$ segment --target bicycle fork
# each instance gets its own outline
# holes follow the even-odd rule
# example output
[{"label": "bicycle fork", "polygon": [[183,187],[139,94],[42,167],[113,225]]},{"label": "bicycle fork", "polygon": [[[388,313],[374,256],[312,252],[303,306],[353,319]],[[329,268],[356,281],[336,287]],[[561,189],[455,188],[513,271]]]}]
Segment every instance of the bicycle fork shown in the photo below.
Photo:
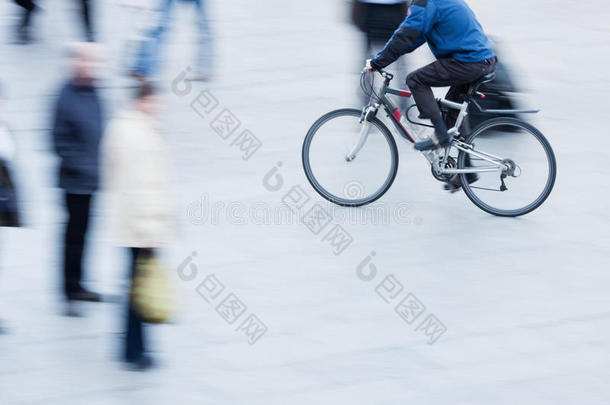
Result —
[{"label": "bicycle fork", "polygon": [[360,131],[359,139],[356,143],[348,153],[345,158],[346,161],[349,162],[353,161],[357,155],[364,146],[368,138],[370,132],[371,126],[370,122],[374,117],[377,111],[378,105],[372,106],[364,110],[360,120],[362,127]]}]

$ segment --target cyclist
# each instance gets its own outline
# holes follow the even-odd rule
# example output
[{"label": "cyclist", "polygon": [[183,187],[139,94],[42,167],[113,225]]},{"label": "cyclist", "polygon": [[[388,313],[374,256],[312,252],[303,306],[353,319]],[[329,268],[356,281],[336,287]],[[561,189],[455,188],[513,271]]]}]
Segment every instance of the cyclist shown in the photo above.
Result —
[{"label": "cyclist", "polygon": [[459,98],[467,89],[470,84],[485,75],[494,72],[497,60],[492,45],[472,11],[464,0],[415,0],[409,8],[406,18],[395,32],[382,50],[372,59],[366,61],[365,70],[370,71],[382,69],[394,62],[402,55],[413,51],[426,42],[438,60],[407,75],[407,84],[413,95],[422,118],[430,119],[436,130],[430,139],[414,143],[415,149],[422,151],[438,148],[451,142],[453,136],[447,132],[447,124],[444,120],[431,88],[451,86],[446,99],[459,102]]}]

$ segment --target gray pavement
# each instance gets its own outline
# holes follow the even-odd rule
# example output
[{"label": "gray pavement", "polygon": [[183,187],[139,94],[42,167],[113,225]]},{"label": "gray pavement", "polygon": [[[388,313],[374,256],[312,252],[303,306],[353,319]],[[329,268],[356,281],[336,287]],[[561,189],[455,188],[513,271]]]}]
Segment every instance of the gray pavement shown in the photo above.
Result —
[{"label": "gray pavement", "polygon": [[[12,333],[0,336],[0,404],[160,404],[164,403],[257,404],[607,404],[610,399],[607,365],[610,359],[609,232],[608,160],[605,99],[610,90],[606,69],[610,47],[607,3],[597,0],[576,5],[571,1],[469,1],[489,33],[498,37],[528,95],[523,103],[544,109],[534,121],[554,145],[559,169],[555,190],[543,207],[522,219],[503,219],[489,216],[472,205],[462,193],[448,195],[431,176],[423,158],[401,142],[401,164],[396,183],[377,206],[353,210],[334,208],[332,226],[340,224],[352,240],[348,246],[331,246],[325,232],[315,235],[298,220],[285,218],[281,201],[297,185],[310,197],[306,208],[322,202],[309,186],[300,166],[300,146],[308,128],[321,113],[344,106],[354,106],[361,52],[358,34],[348,23],[346,2],[318,0],[305,2],[231,0],[211,2],[216,45],[216,75],[212,83],[196,84],[185,96],[172,92],[172,80],[194,60],[192,16],[187,5],[181,5],[167,47],[161,83],[166,90],[166,120],[174,166],[176,211],[180,225],[179,240],[164,255],[181,302],[175,323],[150,328],[151,342],[161,366],[148,374],[126,372],[117,361],[123,308],[119,302],[83,306],[86,318],[64,318],[58,290],[59,237],[63,215],[54,181],[56,163],[49,146],[49,108],[65,71],[61,50],[80,33],[71,1],[48,2],[38,20],[40,41],[27,47],[8,44],[15,9],[9,1],[0,4],[0,76],[7,98],[0,111],[17,136],[19,180],[22,185],[28,228],[0,230],[0,316]],[[125,105],[124,42],[130,35],[129,17],[112,1],[99,2],[96,19],[109,60],[103,84],[110,115]],[[86,270],[92,287],[108,294],[124,295],[125,256],[112,245],[104,195],[98,196]],[[231,138],[223,140],[210,126],[220,109],[228,108],[263,144],[248,161]],[[230,325],[215,309],[232,292],[248,309]],[[204,89],[219,102],[213,114],[200,116],[190,106]],[[213,274],[226,289],[208,304],[197,287]],[[415,297],[425,308],[416,320],[395,311],[402,299]],[[266,325],[266,333],[249,335],[241,326],[252,313]],[[195,251],[196,278],[183,282],[178,268]],[[263,179],[278,163],[283,185],[275,192]],[[431,56],[421,49],[409,62],[418,66]],[[353,212],[378,220],[349,221]],[[372,280],[362,280],[370,264],[376,271]],[[243,214],[256,206],[267,208],[255,215]]]}]

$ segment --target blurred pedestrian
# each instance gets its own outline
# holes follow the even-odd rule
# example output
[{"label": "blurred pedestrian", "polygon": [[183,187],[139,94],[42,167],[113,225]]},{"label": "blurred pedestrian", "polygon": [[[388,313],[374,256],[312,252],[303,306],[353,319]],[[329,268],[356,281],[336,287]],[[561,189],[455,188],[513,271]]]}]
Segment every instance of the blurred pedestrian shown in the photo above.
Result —
[{"label": "blurred pedestrian", "polygon": [[[112,211],[118,227],[118,244],[128,250],[129,255],[130,291],[136,271],[137,260],[155,257],[158,249],[168,245],[172,239],[174,221],[171,195],[170,164],[164,138],[156,119],[160,109],[160,101],[155,89],[150,83],[144,82],[138,87],[133,108],[112,121],[108,127],[105,137],[103,151],[104,183],[113,198]],[[122,358],[135,369],[143,370],[152,366],[152,360],[147,351],[146,337],[142,319],[130,299],[128,304],[126,324],[126,338]]]},{"label": "blurred pedestrian", "polygon": [[[157,73],[160,57],[162,44],[167,31],[171,23],[172,15],[172,11],[176,0],[157,0],[161,1],[160,14],[160,21],[145,35],[145,39],[141,41],[140,48],[138,52],[136,64],[132,70],[132,75],[140,79],[150,77]],[[195,5],[197,15],[197,26],[198,30],[197,45],[197,53],[195,65],[195,69],[190,71],[187,80],[205,81],[211,79],[212,69],[212,37],[208,15],[207,4],[208,0],[187,0]]]},{"label": "blurred pedestrian", "polygon": [[31,24],[32,15],[37,11],[38,11],[38,7],[33,0],[15,0],[15,3],[22,7],[23,11],[17,29],[16,36],[19,43],[25,44],[30,43],[32,39],[30,30]]},{"label": "blurred pedestrian", "polygon": [[[364,60],[369,59],[375,56],[384,46],[392,36],[394,32],[405,19],[411,0],[353,0],[352,7],[352,21],[363,34],[364,39],[363,46]],[[406,77],[408,72],[405,58],[402,58],[392,72],[398,76]],[[408,100],[402,98],[398,100],[399,106],[403,110],[407,107]],[[363,99],[364,104],[368,103],[369,99]],[[369,76],[366,80],[370,80]]]},{"label": "blurred pedestrian", "polygon": [[64,293],[68,303],[67,315],[78,315],[72,301],[89,301],[96,302],[101,300],[101,296],[84,288],[82,281],[83,252],[85,245],[85,239],[89,223],[92,196],[98,188],[99,176],[99,147],[103,131],[102,114],[102,102],[96,89],[95,78],[98,65],[98,57],[95,45],[90,43],[79,43],[72,46],[71,53],[72,76],[62,88],[56,106],[52,134],[55,151],[60,158],[59,187],[63,189],[68,218],[65,230],[63,261],[63,283]]},{"label": "blurred pedestrian", "polygon": [[[40,8],[35,2],[34,0],[15,0],[15,3],[23,8],[23,12],[18,26],[17,27],[17,40],[19,43],[26,44],[32,41],[31,30],[31,21],[32,17]],[[79,0],[79,11],[81,20],[84,28],[85,39],[90,42],[94,42],[94,34],[92,20],[92,9],[90,0]]]},{"label": "blurred pedestrian", "polygon": [[[12,165],[15,152],[15,146],[13,140],[6,124],[2,121],[0,116],[0,227],[16,227],[20,226],[20,220],[17,202],[17,195],[12,176]],[[6,332],[0,319],[0,335]],[[0,258],[6,257],[1,252]],[[0,270],[3,264],[0,261]],[[3,245],[0,241],[0,249]],[[0,104],[1,102],[1,93],[0,95]],[[0,105],[0,112],[2,106]]]}]

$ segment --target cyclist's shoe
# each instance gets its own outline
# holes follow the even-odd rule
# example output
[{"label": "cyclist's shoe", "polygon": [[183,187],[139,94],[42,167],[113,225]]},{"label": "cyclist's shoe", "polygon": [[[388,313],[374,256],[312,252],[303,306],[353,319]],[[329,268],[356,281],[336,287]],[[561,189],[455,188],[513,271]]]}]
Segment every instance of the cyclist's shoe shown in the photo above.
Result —
[{"label": "cyclist's shoe", "polygon": [[[450,192],[450,193],[454,193],[460,190],[462,186],[461,179],[460,181],[460,176],[456,174],[451,177],[448,182],[444,184],[444,189]],[[468,184],[471,184],[479,180],[479,177],[477,173],[467,173],[466,176]]]},{"label": "cyclist's shoe", "polygon": [[419,151],[423,151],[430,150],[445,146],[452,142],[452,135],[445,131],[436,131],[429,139],[415,143],[414,148]]}]

